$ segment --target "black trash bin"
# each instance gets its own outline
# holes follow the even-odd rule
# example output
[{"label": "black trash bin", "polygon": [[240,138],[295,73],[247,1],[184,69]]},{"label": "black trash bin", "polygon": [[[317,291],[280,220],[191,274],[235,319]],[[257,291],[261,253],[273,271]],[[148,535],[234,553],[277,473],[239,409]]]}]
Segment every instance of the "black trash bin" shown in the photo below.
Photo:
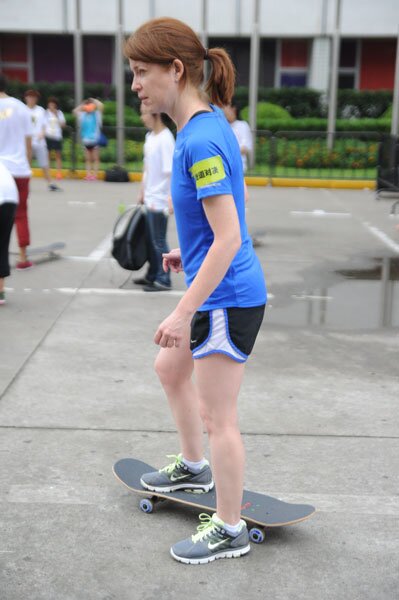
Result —
[{"label": "black trash bin", "polygon": [[377,199],[381,192],[388,192],[399,193],[399,138],[396,136],[384,136],[379,146],[378,153],[377,176],[376,188],[377,192]]}]

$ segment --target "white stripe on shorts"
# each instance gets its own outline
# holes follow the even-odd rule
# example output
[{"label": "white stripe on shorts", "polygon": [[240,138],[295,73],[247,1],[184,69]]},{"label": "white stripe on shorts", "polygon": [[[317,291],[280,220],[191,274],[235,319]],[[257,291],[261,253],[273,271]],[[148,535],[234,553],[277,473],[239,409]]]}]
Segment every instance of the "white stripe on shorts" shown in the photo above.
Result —
[{"label": "white stripe on shorts", "polygon": [[239,362],[246,362],[246,356],[237,352],[230,342],[227,327],[227,317],[223,309],[215,309],[210,312],[210,334],[204,344],[193,350],[192,355],[194,359],[201,358],[214,353],[222,353],[227,355]]}]

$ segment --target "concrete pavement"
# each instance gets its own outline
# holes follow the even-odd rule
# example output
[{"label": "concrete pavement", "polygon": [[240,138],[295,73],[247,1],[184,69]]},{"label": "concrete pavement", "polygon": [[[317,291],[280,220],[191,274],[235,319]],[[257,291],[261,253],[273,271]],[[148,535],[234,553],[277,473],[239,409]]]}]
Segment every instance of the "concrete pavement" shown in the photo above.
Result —
[{"label": "concrete pavement", "polygon": [[[133,455],[159,467],[165,464],[165,455],[178,451],[175,428],[152,367],[157,350],[151,339],[157,325],[172,309],[185,288],[182,277],[174,276],[174,293],[144,294],[107,254],[107,237],[117,216],[119,203],[134,203],[138,185],[64,181],[64,192],[50,194],[41,180],[33,180],[30,202],[32,246],[65,240],[63,259],[41,263],[28,272],[13,272],[7,283],[7,305],[0,309],[1,352],[0,371],[0,519],[2,526],[0,549],[0,597],[4,600],[116,600],[244,597],[291,600],[394,600],[399,585],[399,416],[398,412],[399,302],[398,274],[399,236],[389,215],[389,202],[376,202],[371,191],[250,188],[248,226],[261,245],[257,248],[271,293],[265,320],[248,367],[240,401],[240,420],[247,451],[246,487],[288,500],[315,504],[319,511],[312,519],[296,526],[269,530],[265,544],[253,546],[248,557],[201,566],[184,566],[169,558],[169,545],[193,533],[198,523],[196,511],[164,504],[153,515],[144,515],[138,508],[138,498],[119,485],[112,475],[112,464],[119,458]],[[174,247],[177,236],[172,222],[169,241]]]}]

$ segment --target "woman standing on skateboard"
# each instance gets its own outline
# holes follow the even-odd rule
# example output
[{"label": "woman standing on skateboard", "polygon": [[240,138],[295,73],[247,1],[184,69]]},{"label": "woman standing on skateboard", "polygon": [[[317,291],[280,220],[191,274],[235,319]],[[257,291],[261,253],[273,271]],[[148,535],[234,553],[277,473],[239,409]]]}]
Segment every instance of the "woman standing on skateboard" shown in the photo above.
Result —
[{"label": "woman standing on skateboard", "polygon": [[[244,181],[240,151],[234,134],[219,107],[230,103],[234,88],[234,68],[227,53],[221,48],[205,49],[191,28],[176,19],[162,18],[146,22],[128,40],[125,51],[133,74],[132,90],[137,93],[144,107],[152,113],[167,113],[177,125],[177,136],[173,163],[171,189],[180,247],[164,255],[164,267],[177,273],[184,270],[188,289],[174,310],[158,327],[154,340],[161,348],[155,363],[155,369],[167,396],[179,433],[181,452],[169,466],[143,476],[141,485],[150,490],[166,492],[181,489],[211,490],[215,482],[217,494],[217,512],[211,517],[202,514],[198,533],[174,545],[171,549],[173,558],[185,563],[206,563],[215,559],[241,556],[250,550],[246,523],[240,519],[245,455],[237,420],[237,400],[244,372],[245,363],[252,349],[263,318],[266,300],[266,290],[261,266],[254,252],[245,221]],[[203,423],[208,431],[213,474],[203,452]],[[211,75],[202,91],[204,60],[210,61]]]}]

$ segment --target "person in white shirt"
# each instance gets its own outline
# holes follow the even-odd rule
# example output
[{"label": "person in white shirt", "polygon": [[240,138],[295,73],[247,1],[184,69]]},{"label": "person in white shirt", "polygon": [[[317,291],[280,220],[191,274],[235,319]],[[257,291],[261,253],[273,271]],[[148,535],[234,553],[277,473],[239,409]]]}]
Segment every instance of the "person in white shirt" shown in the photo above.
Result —
[{"label": "person in white shirt", "polygon": [[[248,159],[252,153],[253,147],[252,134],[249,125],[246,121],[238,119],[238,108],[233,102],[229,105],[223,107],[224,113],[233,130],[239,144],[244,174],[246,173],[248,166]],[[249,194],[247,185],[244,178],[244,184],[245,202],[248,202]]]},{"label": "person in white shirt", "polygon": [[142,111],[142,120],[145,126],[150,130],[146,135],[144,147],[144,166],[143,181],[139,198],[139,203],[144,203],[147,209],[147,234],[149,257],[149,266],[145,277],[133,281],[137,284],[144,285],[144,291],[159,291],[171,289],[170,273],[163,270],[163,259],[162,254],[169,252],[169,248],[166,237],[167,231],[168,215],[173,212],[172,204],[170,196],[170,182],[175,141],[170,129],[164,124],[163,116]]},{"label": "person in white shirt", "polygon": [[252,134],[249,125],[246,121],[237,119],[238,110],[236,105],[232,103],[224,108],[224,113],[234,132],[239,144],[244,173],[246,173],[248,166],[248,159],[252,153],[253,147]]},{"label": "person in white shirt", "polygon": [[63,138],[62,129],[65,128],[66,124],[65,118],[63,112],[59,108],[58,100],[54,97],[49,97],[47,103],[47,109],[45,112],[45,137],[49,156],[50,166],[51,164],[51,153],[54,151],[57,170],[56,179],[62,179],[62,142]]},{"label": "person in white shirt", "polygon": [[6,94],[7,81],[4,76],[0,74],[0,161],[9,171],[13,177],[18,188],[19,202],[15,217],[15,222],[19,247],[19,259],[17,263],[17,269],[22,270],[31,267],[32,263],[28,260],[26,250],[30,243],[30,236],[27,205],[31,172],[30,166],[31,158],[31,143],[33,132],[31,117],[27,108],[21,101]]},{"label": "person in white shirt", "polygon": [[48,153],[45,137],[45,109],[37,104],[41,94],[36,90],[30,89],[25,92],[24,96],[26,104],[30,112],[34,131],[32,139],[32,152],[43,172],[43,174],[48,184],[49,191],[58,191],[61,189],[58,186],[52,183],[50,175]]},{"label": "person in white shirt", "polygon": [[15,182],[12,176],[6,167],[0,161],[0,305],[5,304],[4,280],[10,275],[9,257],[9,243],[18,201],[18,190]]}]

